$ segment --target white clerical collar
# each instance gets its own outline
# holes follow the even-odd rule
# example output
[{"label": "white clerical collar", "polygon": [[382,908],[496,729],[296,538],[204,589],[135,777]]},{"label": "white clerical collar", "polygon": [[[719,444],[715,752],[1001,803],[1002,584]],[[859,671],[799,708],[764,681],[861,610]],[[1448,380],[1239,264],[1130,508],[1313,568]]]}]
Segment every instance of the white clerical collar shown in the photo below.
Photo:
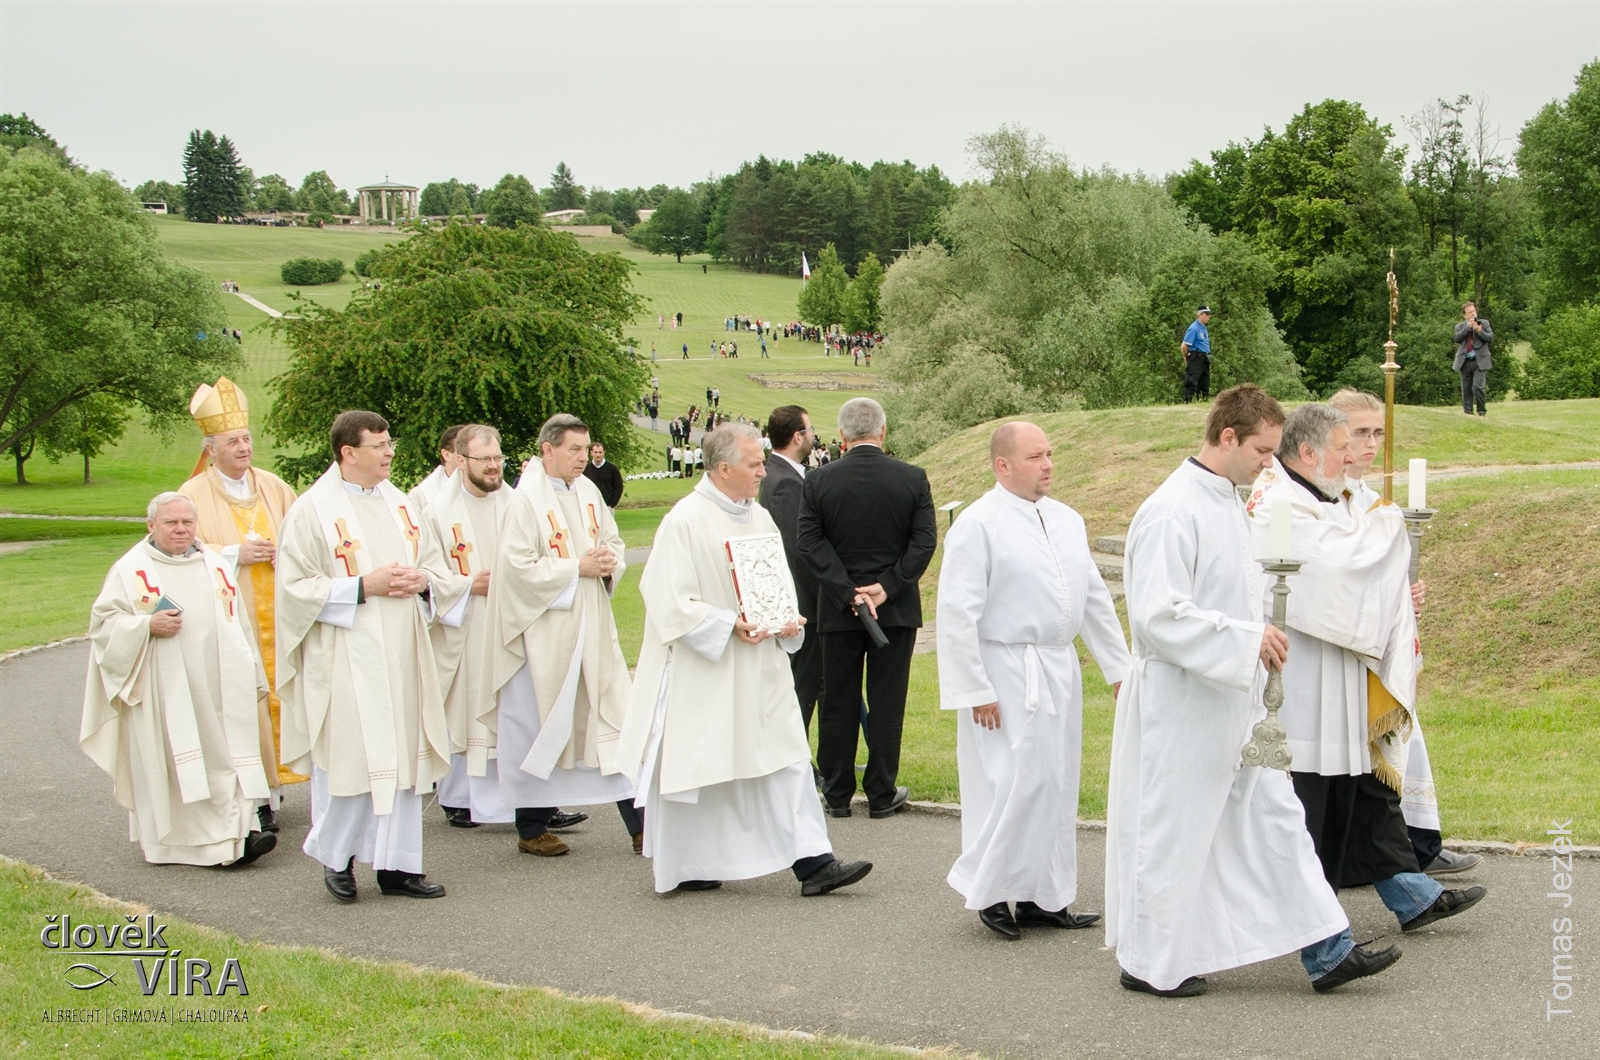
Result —
[{"label": "white clerical collar", "polygon": [[223,473],[219,468],[213,465],[213,469],[219,477],[224,490],[228,495],[241,500],[248,500],[252,494],[248,471],[237,479],[232,478]]},{"label": "white clerical collar", "polygon": [[367,489],[347,480],[341,479],[341,482],[346,492],[366,496],[372,496],[377,494],[378,490],[378,485]]},{"label": "white clerical collar", "polygon": [[1014,493],[997,482],[993,490],[1002,495],[1007,501],[1031,510],[1037,510],[1040,501],[1029,500]]},{"label": "white clerical collar", "polygon": [[570,491],[570,488],[564,479],[554,476],[547,475],[546,476],[552,488],[557,491],[562,492]]},{"label": "white clerical collar", "polygon": [[702,476],[695,486],[695,491],[708,498],[728,515],[742,522],[749,521],[751,517],[754,503],[753,499],[738,501],[731,499],[716,487],[709,476]]},{"label": "white clerical collar", "polygon": [[781,452],[774,450],[773,454],[791,465],[803,478],[807,469],[802,465]]}]

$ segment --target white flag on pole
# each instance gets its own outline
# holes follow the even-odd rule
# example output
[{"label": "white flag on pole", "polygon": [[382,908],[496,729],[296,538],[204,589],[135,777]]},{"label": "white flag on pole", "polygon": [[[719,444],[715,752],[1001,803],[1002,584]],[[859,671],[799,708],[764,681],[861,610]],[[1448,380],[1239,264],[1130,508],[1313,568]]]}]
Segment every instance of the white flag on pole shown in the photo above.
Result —
[{"label": "white flag on pole", "polygon": [[805,253],[803,251],[802,256],[802,280],[808,280],[811,273]]}]

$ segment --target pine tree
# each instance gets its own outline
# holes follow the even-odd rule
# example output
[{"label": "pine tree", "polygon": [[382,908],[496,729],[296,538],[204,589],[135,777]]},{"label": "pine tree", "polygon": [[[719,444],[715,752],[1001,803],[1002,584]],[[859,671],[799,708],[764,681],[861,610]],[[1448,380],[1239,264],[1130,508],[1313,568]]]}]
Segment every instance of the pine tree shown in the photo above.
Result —
[{"label": "pine tree", "polygon": [[552,173],[550,186],[545,193],[546,209],[550,211],[581,208],[583,204],[584,190],[577,185],[570,169],[564,161],[558,163],[556,170]]}]

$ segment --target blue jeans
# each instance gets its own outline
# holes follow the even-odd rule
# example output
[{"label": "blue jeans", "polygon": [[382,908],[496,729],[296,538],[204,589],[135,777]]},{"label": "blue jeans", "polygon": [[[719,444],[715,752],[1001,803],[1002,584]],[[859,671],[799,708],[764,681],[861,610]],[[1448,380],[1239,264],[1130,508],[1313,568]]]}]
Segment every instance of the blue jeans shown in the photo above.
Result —
[{"label": "blue jeans", "polygon": [[1354,947],[1352,934],[1348,928],[1337,935],[1303,948],[1301,953],[1302,963],[1308,974],[1314,980],[1320,978],[1335,968],[1347,957]]},{"label": "blue jeans", "polygon": [[1428,909],[1444,891],[1443,886],[1423,873],[1405,872],[1372,884],[1387,908],[1393,912],[1402,924],[1414,919]]}]

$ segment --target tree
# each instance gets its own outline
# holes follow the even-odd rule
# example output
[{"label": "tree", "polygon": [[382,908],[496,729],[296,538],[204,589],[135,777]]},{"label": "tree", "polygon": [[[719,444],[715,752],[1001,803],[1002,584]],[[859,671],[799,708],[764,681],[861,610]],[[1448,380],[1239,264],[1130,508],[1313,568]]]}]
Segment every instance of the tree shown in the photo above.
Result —
[{"label": "tree", "polygon": [[340,188],[324,169],[307,174],[294,197],[294,209],[306,212],[313,221],[331,221],[335,215],[348,215],[354,212],[348,193]]},{"label": "tree", "polygon": [[844,317],[845,297],[851,280],[840,261],[835,246],[828,244],[818,255],[810,276],[798,298],[798,309],[803,320],[810,324],[824,328],[843,323]]},{"label": "tree", "polygon": [[1548,284],[1547,299],[1554,306],[1574,304],[1600,296],[1600,60],[1586,64],[1575,79],[1576,89],[1563,101],[1550,103],[1523,128],[1517,162],[1535,208],[1543,248],[1542,271]]},{"label": "tree", "polygon": [[622,467],[642,455],[626,411],[648,382],[646,368],[626,353],[623,331],[642,305],[630,286],[632,266],[618,254],[587,254],[573,237],[526,223],[510,229],[453,221],[384,247],[369,267],[382,286],[359,291],[343,311],[310,304],[298,319],[286,317],[274,322],[291,349],[287,370],[272,384],[277,393],[266,427],[283,444],[306,454],[281,460],[278,467],[294,481],[304,482],[328,466],[327,425],[344,408],[367,408],[385,415],[402,444],[395,457],[395,477],[403,482],[424,476],[434,462],[434,438],[453,423],[493,423],[501,430],[507,455],[531,456],[540,424],[556,411],[579,414]]},{"label": "tree", "polygon": [[133,197],[140,202],[166,202],[169,214],[181,215],[183,211],[183,188],[170,182],[149,180],[132,190]]},{"label": "tree", "polygon": [[585,196],[584,189],[576,183],[571,171],[564,161],[558,163],[556,170],[551,174],[550,183],[544,194],[544,205],[546,210],[552,211],[583,208]]},{"label": "tree", "polygon": [[[108,425],[104,402],[145,413],[154,427],[165,430],[187,419],[187,401],[198,384],[240,364],[236,344],[221,335],[226,318],[215,283],[197,271],[167,261],[150,218],[110,175],[82,173],[35,149],[25,149],[13,155],[0,151],[0,310],[6,325],[0,329],[0,449],[24,460],[37,439],[55,448],[80,449],[83,437],[111,441],[121,424]],[[90,400],[88,433],[55,421]]]},{"label": "tree", "polygon": [[294,210],[294,191],[283,176],[276,174],[269,174],[257,179],[253,200],[254,209],[261,212],[284,212]]},{"label": "tree", "polygon": [[423,216],[444,216],[477,212],[479,189],[475,184],[463,184],[454,177],[446,181],[429,183],[422,190],[419,201],[419,213]]},{"label": "tree", "polygon": [[0,114],[0,146],[16,151],[26,147],[31,147],[45,152],[64,164],[71,164],[71,160],[66,151],[40,126],[25,113],[18,115]]},{"label": "tree", "polygon": [[214,223],[221,218],[241,215],[248,208],[251,189],[246,184],[238,154],[231,141],[225,135],[219,139],[211,130],[196,130],[191,132],[183,157],[184,179],[184,213],[191,221]]},{"label": "tree", "polygon": [[507,173],[486,196],[487,223],[501,228],[515,228],[519,223],[538,224],[543,214],[538,194],[526,177]]},{"label": "tree", "polygon": [[1525,379],[1519,387],[1519,396],[1531,399],[1600,398],[1600,304],[1585,303],[1561,308],[1552,313],[1542,324],[1525,367]]},{"label": "tree", "polygon": [[700,206],[691,195],[680,189],[674,189],[663,196],[649,221],[634,227],[629,233],[630,239],[654,254],[674,254],[679,263],[685,253],[694,253],[704,249],[706,229]]},{"label": "tree", "polygon": [[876,255],[869,251],[858,265],[856,275],[851,281],[845,295],[843,310],[843,325],[846,331],[852,333],[877,333],[881,325],[881,289],[884,278],[884,270]]}]

